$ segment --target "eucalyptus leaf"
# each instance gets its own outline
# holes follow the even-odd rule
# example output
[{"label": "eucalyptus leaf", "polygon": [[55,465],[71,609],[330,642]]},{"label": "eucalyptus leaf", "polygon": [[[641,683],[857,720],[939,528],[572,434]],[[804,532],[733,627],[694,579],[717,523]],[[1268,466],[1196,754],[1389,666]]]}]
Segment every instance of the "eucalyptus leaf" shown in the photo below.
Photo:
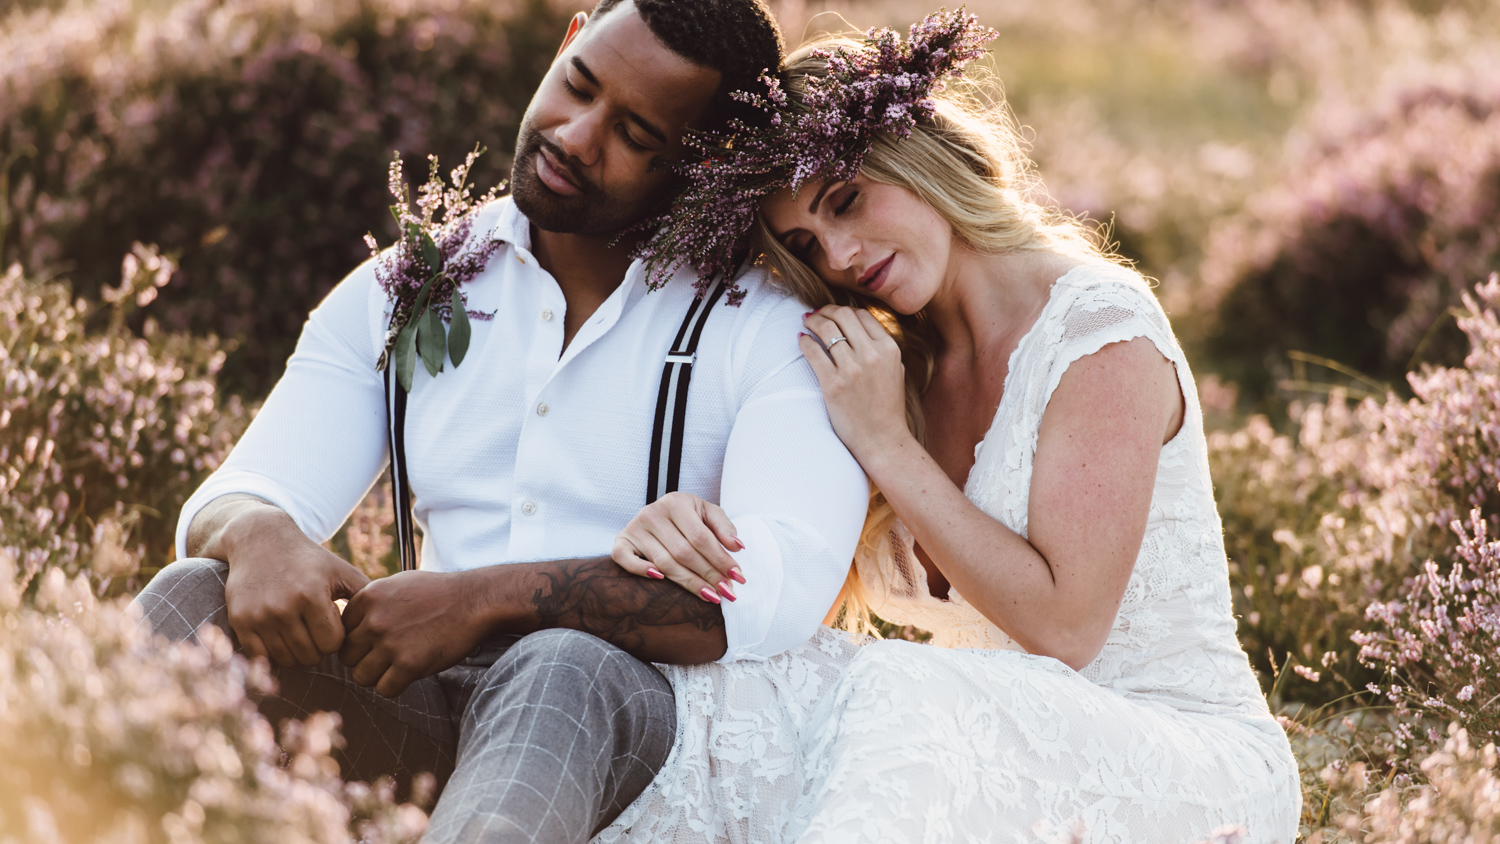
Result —
[{"label": "eucalyptus leaf", "polygon": [[451,304],[452,317],[448,337],[448,350],[449,356],[455,368],[460,364],[466,355],[471,337],[471,327],[459,290],[455,287]]},{"label": "eucalyptus leaf", "polygon": [[421,231],[420,236],[423,258],[430,272],[437,274],[443,270],[443,263],[441,253],[431,236],[425,231]]},{"label": "eucalyptus leaf", "polygon": [[416,356],[417,320],[411,319],[402,330],[395,345],[393,364],[400,384],[407,392],[411,392],[414,373]]},{"label": "eucalyptus leaf", "polygon": [[417,339],[417,348],[430,375],[435,377],[442,369],[446,345],[446,335],[441,318],[435,308],[429,307],[421,318],[421,323]]}]

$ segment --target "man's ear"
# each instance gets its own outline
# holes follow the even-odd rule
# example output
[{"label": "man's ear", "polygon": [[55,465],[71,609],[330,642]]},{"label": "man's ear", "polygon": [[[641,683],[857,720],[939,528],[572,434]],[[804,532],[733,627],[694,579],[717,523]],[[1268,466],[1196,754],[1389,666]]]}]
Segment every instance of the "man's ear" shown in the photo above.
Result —
[{"label": "man's ear", "polygon": [[574,39],[578,33],[588,21],[588,13],[580,11],[573,17],[555,58],[560,57],[562,53]]}]

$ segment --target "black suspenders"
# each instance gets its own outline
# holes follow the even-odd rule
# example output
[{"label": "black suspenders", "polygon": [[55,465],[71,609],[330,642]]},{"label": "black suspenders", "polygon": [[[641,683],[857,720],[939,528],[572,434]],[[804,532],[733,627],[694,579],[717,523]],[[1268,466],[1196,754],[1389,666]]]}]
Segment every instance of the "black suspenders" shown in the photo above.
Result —
[{"label": "black suspenders", "polygon": [[[691,372],[700,338],[713,307],[723,295],[729,284],[721,279],[708,295],[695,297],[666,357],[659,388],[650,449],[646,500],[647,504],[678,488],[684,439],[687,402]],[[417,565],[411,491],[407,473],[404,449],[404,427],[408,395],[387,365],[384,374],[391,462],[390,466],[397,545],[400,551],[402,571],[415,570]]]},{"label": "black suspenders", "polygon": [[694,299],[666,357],[658,393],[649,458],[645,503],[650,504],[662,496],[678,489],[682,456],[689,385],[699,340],[713,307],[725,292],[728,283],[721,280],[706,297],[700,296]]}]

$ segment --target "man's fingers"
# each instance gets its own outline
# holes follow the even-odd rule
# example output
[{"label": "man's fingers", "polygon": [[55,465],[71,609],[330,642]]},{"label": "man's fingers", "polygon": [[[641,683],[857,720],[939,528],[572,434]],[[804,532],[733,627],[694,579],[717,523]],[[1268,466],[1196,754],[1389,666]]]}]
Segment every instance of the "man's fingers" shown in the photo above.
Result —
[{"label": "man's fingers", "polygon": [[384,675],[391,666],[391,657],[387,652],[381,649],[372,649],[352,668],[350,676],[358,685],[367,687],[374,686]]},{"label": "man's fingers", "polygon": [[399,695],[416,678],[396,665],[391,665],[384,673],[375,685],[374,690],[379,694],[388,698],[393,698]]},{"label": "man's fingers", "polygon": [[371,582],[369,578],[352,565],[346,563],[341,566],[337,567],[331,587],[331,597],[335,599],[349,599]]},{"label": "man's fingers", "polygon": [[279,666],[288,667],[299,665],[296,658],[285,642],[280,632],[275,630],[261,630],[260,635],[261,639],[265,646],[272,662]]},{"label": "man's fingers", "polygon": [[367,632],[357,628],[345,634],[343,644],[339,651],[339,658],[344,665],[350,667],[356,666],[369,654],[373,647],[373,642]]},{"label": "man's fingers", "polygon": [[270,659],[270,655],[259,635],[248,630],[243,631],[236,629],[235,634],[241,650],[248,659],[264,658]]},{"label": "man's fingers", "polygon": [[323,654],[315,644],[303,620],[299,617],[281,631],[282,639],[297,664],[304,666],[312,666],[321,662]]},{"label": "man's fingers", "polygon": [[346,635],[342,619],[336,605],[331,602],[325,605],[312,607],[303,616],[303,621],[314,646],[321,655],[331,654],[340,650]]}]

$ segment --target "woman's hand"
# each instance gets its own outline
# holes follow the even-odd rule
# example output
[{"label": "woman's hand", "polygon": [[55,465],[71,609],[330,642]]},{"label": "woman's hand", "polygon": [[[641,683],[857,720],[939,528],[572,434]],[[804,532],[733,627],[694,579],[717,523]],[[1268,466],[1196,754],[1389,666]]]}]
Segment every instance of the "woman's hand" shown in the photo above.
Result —
[{"label": "woman's hand", "polygon": [[611,554],[612,560],[631,573],[656,579],[669,579],[706,601],[720,604],[720,596],[735,601],[731,582],[745,583],[744,577],[728,552],[742,550],[745,546],[736,535],[734,526],[723,509],[696,496],[681,492],[672,492],[643,508],[617,536]]},{"label": "woman's hand", "polygon": [[910,437],[905,410],[905,381],[900,349],[894,340],[869,311],[842,306],[827,306],[806,316],[803,323],[817,338],[805,333],[799,337],[799,347],[810,363],[821,385],[832,426],[851,453],[863,464],[868,456]]}]

